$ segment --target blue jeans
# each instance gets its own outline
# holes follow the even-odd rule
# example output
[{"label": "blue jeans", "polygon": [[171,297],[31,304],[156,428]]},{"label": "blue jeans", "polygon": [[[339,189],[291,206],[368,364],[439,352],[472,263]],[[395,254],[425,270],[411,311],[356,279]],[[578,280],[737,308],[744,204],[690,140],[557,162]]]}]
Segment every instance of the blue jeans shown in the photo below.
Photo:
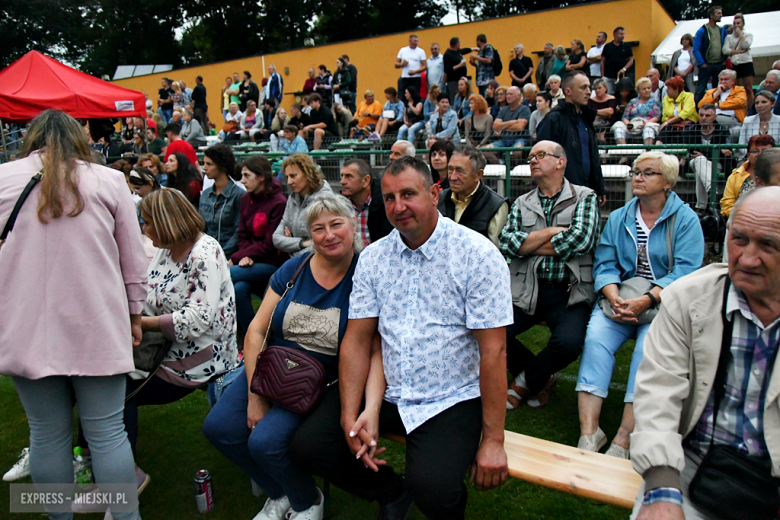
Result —
[{"label": "blue jeans", "polygon": [[252,304],[252,294],[263,295],[266,287],[270,278],[276,271],[278,267],[273,265],[260,263],[256,263],[247,267],[242,267],[235,265],[230,268],[230,272],[234,287],[236,298],[236,305],[237,319],[240,329],[246,332],[255,314]]},{"label": "blue jeans", "polygon": [[718,76],[725,68],[725,63],[721,63],[717,63],[707,64],[707,66],[703,68],[699,65],[697,84],[695,95],[695,102],[698,106],[699,101],[703,98],[707,90],[707,86],[710,81],[714,81],[717,87]]},{"label": "blue jeans", "polygon": [[630,367],[629,377],[624,402],[633,403],[636,373],[643,356],[643,342],[651,324],[640,325],[619,323],[607,318],[597,303],[592,312],[587,330],[583,353],[581,358],[576,390],[586,392],[602,398],[606,398],[615,363],[615,352],[628,340],[636,336],[636,345],[633,352]]},{"label": "blue jeans", "polygon": [[245,382],[237,381],[230,385],[208,415],[203,425],[204,436],[228,459],[247,473],[254,482],[258,484],[271,499],[278,499],[284,496],[289,498],[293,510],[300,512],[310,508],[317,501],[318,493],[313,477],[295,467],[288,454],[288,449],[295,433],[306,418],[274,404],[254,429],[250,430],[247,425],[248,390]]},{"label": "blue jeans", "polygon": [[400,127],[397,140],[407,140],[414,143],[417,131],[418,132],[425,127],[425,123],[421,121],[416,123],[415,123],[410,127],[404,124]]},{"label": "blue jeans", "polygon": [[173,109],[172,108],[170,109],[161,109],[160,111],[162,116],[166,123],[166,125],[170,123],[172,119]]},{"label": "blue jeans", "polygon": [[[135,470],[131,448],[123,421],[125,389],[125,374],[115,376],[95,377],[78,377],[52,376],[35,380],[14,376],[13,381],[27,416],[30,432],[30,464],[32,479],[37,483],[73,483],[73,395],[78,404],[80,421],[91,452],[94,475],[97,483],[123,483],[136,485]],[[127,497],[134,502],[135,511],[122,513],[111,511],[114,518],[123,520],[140,519],[136,496]],[[53,520],[71,520],[74,514],[69,513],[51,513],[49,518]]]},{"label": "blue jeans", "polygon": [[525,139],[520,139],[513,137],[508,138],[510,139],[500,139],[493,142],[493,147],[498,148],[517,148],[525,146]]}]

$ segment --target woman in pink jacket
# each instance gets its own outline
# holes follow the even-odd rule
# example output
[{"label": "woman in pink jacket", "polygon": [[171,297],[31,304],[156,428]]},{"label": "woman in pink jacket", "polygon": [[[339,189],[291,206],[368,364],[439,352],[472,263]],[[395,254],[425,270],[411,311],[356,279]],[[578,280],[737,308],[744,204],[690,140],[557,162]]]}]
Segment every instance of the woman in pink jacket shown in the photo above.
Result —
[{"label": "woman in pink jacket", "polygon": [[[136,484],[133,458],[123,421],[126,374],[134,370],[132,348],[141,341],[141,312],[146,296],[146,262],[134,203],[122,173],[90,162],[92,157],[82,128],[74,119],[60,111],[46,110],[33,121],[25,139],[25,158],[0,166],[0,229],[6,224],[16,202],[33,175],[42,171],[42,180],[31,191],[0,254],[0,374],[11,375],[28,418],[30,430],[30,470],[35,483],[73,483],[72,440],[72,394],[79,407],[79,415],[91,451],[93,468],[98,482]],[[111,512],[117,520],[138,519],[137,497],[130,494],[131,512]],[[63,509],[49,511],[51,519],[71,519],[70,502]]]}]

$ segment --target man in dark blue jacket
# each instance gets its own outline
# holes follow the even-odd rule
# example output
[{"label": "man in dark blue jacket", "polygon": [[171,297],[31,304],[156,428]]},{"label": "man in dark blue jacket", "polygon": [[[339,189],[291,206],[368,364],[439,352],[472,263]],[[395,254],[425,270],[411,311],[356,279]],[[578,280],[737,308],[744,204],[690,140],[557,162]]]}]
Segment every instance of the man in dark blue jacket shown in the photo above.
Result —
[{"label": "man in dark blue jacket", "polygon": [[698,67],[697,89],[695,95],[695,101],[697,105],[704,96],[707,89],[707,85],[711,80],[717,82],[718,75],[725,67],[725,57],[722,52],[723,43],[727,34],[726,29],[716,25],[722,19],[722,8],[718,6],[711,6],[708,11],[709,22],[698,29],[694,38],[693,51]]}]

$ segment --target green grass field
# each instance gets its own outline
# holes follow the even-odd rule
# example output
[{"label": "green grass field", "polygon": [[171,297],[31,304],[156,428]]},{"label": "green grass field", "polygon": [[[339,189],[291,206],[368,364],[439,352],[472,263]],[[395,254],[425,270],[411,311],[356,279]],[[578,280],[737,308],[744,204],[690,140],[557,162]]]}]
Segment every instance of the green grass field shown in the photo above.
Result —
[{"label": "green grass field", "polygon": [[[201,426],[209,410],[204,392],[199,391],[179,402],[159,407],[140,408],[139,464],[153,479],[141,496],[141,513],[144,520],[157,520],[209,518],[213,520],[250,520],[262,507],[264,499],[252,496],[248,477],[219,454],[201,435]],[[504,486],[491,492],[479,492],[470,488],[467,515],[468,519],[567,520],[614,520],[628,518],[627,511],[520,481],[510,479]],[[569,445],[576,445],[579,435],[575,381],[579,364],[575,363],[562,372],[561,380],[545,409],[534,410],[524,406],[507,414],[505,429]],[[28,428],[26,418],[10,378],[0,376],[0,472],[4,472],[15,462],[19,451],[28,444]],[[355,498],[332,487],[328,520],[359,520],[376,518],[378,506]],[[205,468],[213,474],[216,508],[207,515],[199,515],[195,506],[193,478],[196,471]],[[607,398],[602,414],[602,427],[610,439],[617,431],[623,407],[623,391],[615,390]],[[629,342],[618,353],[613,383],[625,385],[634,342]],[[520,337],[534,352],[543,349],[549,336],[547,328],[535,327]],[[0,496],[0,519],[22,518],[37,519],[45,515],[10,515],[9,510],[9,484],[3,481]],[[398,471],[404,471],[404,454],[402,447],[388,442],[388,461]],[[103,515],[77,515],[86,520],[99,520]],[[410,518],[420,520],[425,517],[415,508]]]}]

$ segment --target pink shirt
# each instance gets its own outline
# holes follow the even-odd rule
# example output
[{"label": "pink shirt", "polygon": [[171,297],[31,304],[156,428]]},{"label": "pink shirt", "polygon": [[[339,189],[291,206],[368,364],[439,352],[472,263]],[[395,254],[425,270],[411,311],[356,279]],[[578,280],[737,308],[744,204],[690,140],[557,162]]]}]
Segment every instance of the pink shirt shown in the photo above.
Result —
[{"label": "pink shirt", "polygon": [[[36,186],[20,212],[14,228],[0,252],[0,373],[35,379],[56,375],[81,376],[103,376],[134,371],[129,313],[140,314],[146,297],[146,272],[148,263],[144,253],[135,206],[122,172],[101,166],[80,162],[77,170],[80,191],[85,203],[84,211],[74,218],[66,215],[43,224],[36,218],[41,185]],[[36,153],[24,159],[0,165],[0,226],[4,226],[19,195],[33,174],[41,169],[41,156]]]}]

